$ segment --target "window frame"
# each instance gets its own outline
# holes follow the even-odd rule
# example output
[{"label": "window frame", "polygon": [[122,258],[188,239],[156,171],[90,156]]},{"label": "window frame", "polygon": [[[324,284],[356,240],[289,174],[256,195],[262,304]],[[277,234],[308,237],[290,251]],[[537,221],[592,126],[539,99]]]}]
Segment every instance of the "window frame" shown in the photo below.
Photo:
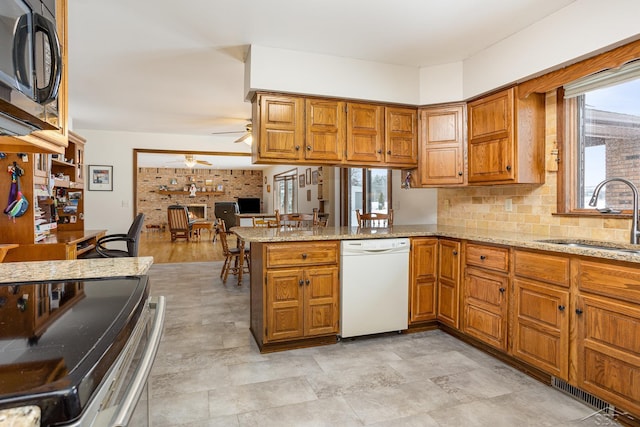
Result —
[{"label": "window frame", "polygon": [[[277,209],[283,214],[296,212],[298,207],[298,178],[297,167],[277,174],[273,176],[273,198],[274,210]],[[283,182],[285,186],[288,181],[293,182],[293,188],[291,193],[292,201],[291,206],[293,207],[292,212],[286,212],[286,209],[280,209],[279,188],[280,183]],[[285,198],[286,200],[286,193]]]},{"label": "window frame", "polygon": [[[349,226],[351,215],[350,208],[351,204],[349,199],[350,195],[349,186],[349,181],[351,176],[350,171],[352,169],[361,169],[363,177],[362,204],[364,212],[367,206],[367,202],[369,193],[368,188],[370,184],[370,171],[374,169],[379,170],[381,169],[387,171],[387,203],[388,209],[392,209],[393,183],[393,169],[381,168],[371,168],[345,167],[340,170],[341,184],[341,191],[342,195],[341,202],[341,224],[345,226]],[[351,225],[355,227],[357,225]]]}]

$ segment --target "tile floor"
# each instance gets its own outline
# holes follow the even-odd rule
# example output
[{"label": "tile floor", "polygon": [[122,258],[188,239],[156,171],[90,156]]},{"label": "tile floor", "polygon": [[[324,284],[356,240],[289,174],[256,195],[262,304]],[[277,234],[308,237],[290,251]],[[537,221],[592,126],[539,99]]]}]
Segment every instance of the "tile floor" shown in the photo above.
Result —
[{"label": "tile floor", "polygon": [[249,305],[248,276],[238,288],[232,279],[224,286],[218,278],[221,262],[201,262],[177,264],[155,264],[150,271],[152,295],[165,295],[168,304],[164,335],[152,372],[152,421],[154,426],[363,426],[589,426],[604,425],[602,417],[589,417],[594,410],[440,331],[401,335],[394,334],[365,339],[346,340],[335,345],[260,355],[249,331]]}]

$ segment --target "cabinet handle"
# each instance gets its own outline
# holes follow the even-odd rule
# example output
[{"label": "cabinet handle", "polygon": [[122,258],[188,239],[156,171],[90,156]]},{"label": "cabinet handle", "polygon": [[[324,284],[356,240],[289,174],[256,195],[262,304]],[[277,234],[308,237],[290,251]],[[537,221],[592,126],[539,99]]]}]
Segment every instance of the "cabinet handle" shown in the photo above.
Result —
[{"label": "cabinet handle", "polygon": [[383,153],[382,152],[382,150],[380,149],[376,152],[379,154]]},{"label": "cabinet handle", "polygon": [[296,151],[299,151],[300,150],[300,146],[298,145],[296,145],[295,148]]},{"label": "cabinet handle", "polygon": [[307,259],[307,256],[309,256],[305,253],[304,253],[300,256],[302,256],[302,259]]},{"label": "cabinet handle", "polygon": [[301,278],[299,281],[299,286],[301,286],[305,283],[304,282]]},{"label": "cabinet handle", "polygon": [[485,260],[486,258],[486,256],[485,255],[481,255],[480,258],[480,260]]},{"label": "cabinet handle", "polygon": [[393,154],[392,153],[391,150],[388,150],[387,153],[389,155]]},{"label": "cabinet handle", "polygon": [[311,149],[312,149],[310,145],[309,145],[305,148],[307,148],[307,151],[311,151]]},{"label": "cabinet handle", "polygon": [[506,168],[507,171],[511,171],[512,167],[509,165],[507,165]]},{"label": "cabinet handle", "polygon": [[566,307],[563,305],[559,305],[558,307],[559,311],[564,311]]},{"label": "cabinet handle", "polygon": [[500,293],[505,293],[506,291],[506,289],[501,287],[502,288],[499,288]]},{"label": "cabinet handle", "polygon": [[458,255],[458,251],[456,250],[455,250],[451,253],[455,256]]},{"label": "cabinet handle", "polygon": [[458,174],[458,176],[463,176],[463,172],[461,171],[459,171]]},{"label": "cabinet handle", "polygon": [[308,279],[306,279],[305,284],[308,286],[310,284],[310,280]]},{"label": "cabinet handle", "polygon": [[578,316],[579,315],[583,314],[583,310],[578,308],[578,309],[575,310],[575,312]]}]

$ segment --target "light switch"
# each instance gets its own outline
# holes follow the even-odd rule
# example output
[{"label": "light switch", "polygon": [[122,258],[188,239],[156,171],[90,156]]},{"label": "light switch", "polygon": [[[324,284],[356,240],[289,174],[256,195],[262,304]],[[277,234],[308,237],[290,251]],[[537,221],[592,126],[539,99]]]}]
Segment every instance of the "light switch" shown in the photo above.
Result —
[{"label": "light switch", "polygon": [[512,199],[505,199],[504,207],[505,211],[510,212],[512,211]]}]

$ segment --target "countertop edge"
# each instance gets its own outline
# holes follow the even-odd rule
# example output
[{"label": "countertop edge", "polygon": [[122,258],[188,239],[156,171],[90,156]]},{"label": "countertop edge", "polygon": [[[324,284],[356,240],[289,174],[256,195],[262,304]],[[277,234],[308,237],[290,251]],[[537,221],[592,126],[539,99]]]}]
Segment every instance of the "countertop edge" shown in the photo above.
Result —
[{"label": "countertop edge", "polygon": [[153,257],[137,257],[131,258],[124,257],[120,258],[108,258],[42,261],[22,262],[0,263],[0,283],[9,283],[31,281],[44,281],[84,279],[111,277],[145,275],[153,263]]},{"label": "countertop edge", "polygon": [[[461,227],[439,226],[432,223],[422,225],[395,225],[391,228],[369,229],[362,229],[355,227],[318,227],[311,229],[285,231],[276,229],[245,227],[235,227],[230,230],[249,243],[257,242],[264,243],[317,241],[330,240],[341,240],[414,237],[435,237],[448,238],[527,249],[599,258],[627,262],[640,263],[640,255],[619,250],[579,247],[555,244],[543,241],[554,238],[554,236],[528,234],[515,231],[510,232],[481,229],[473,229]],[[627,249],[640,250],[640,245],[620,244]],[[601,242],[606,246],[608,242]],[[558,238],[567,238],[565,235]]]}]

